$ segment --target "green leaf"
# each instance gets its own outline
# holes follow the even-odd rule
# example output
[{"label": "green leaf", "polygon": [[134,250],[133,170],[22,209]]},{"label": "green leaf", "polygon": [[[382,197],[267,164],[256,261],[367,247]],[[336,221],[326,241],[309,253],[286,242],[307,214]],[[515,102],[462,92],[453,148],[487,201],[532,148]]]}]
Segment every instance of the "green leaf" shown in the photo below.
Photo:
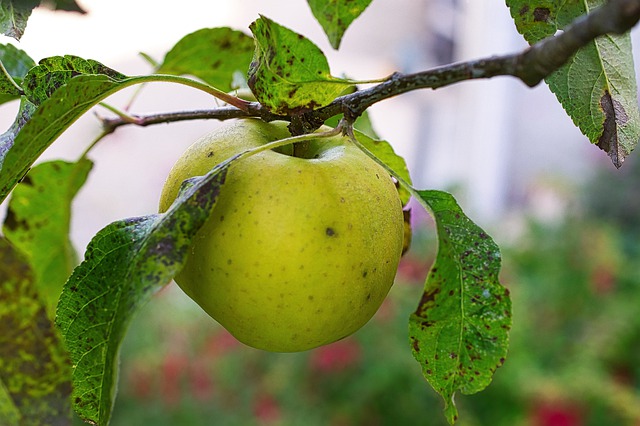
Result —
[{"label": "green leaf", "polygon": [[62,287],[77,264],[77,255],[69,237],[72,200],[85,181],[92,166],[92,162],[86,159],[76,163],[57,161],[42,163],[32,169],[15,189],[11,196],[3,229],[6,238],[26,255],[34,273],[35,286],[52,320]]},{"label": "green leaf", "polygon": [[230,91],[235,88],[232,83],[234,73],[239,72],[245,74],[249,67],[254,49],[253,38],[240,31],[233,30],[229,28],[212,28],[199,30],[184,37],[167,53],[157,72],[166,74],[181,75],[192,75],[217,88],[224,91]]},{"label": "green leaf", "polygon": [[552,36],[556,33],[558,26],[556,18],[558,15],[558,11],[567,0],[506,0],[506,4],[510,9],[511,15],[516,25],[518,32],[531,44],[535,43],[547,37]]},{"label": "green leaf", "polygon": [[77,3],[75,0],[48,0],[43,4],[52,10],[61,11],[78,12],[83,14],[86,13]]},{"label": "green leaf", "polygon": [[[4,200],[9,193],[17,183],[27,172],[31,166],[47,147],[84,113],[108,96],[124,88],[145,80],[144,77],[133,77],[125,80],[117,81],[106,75],[80,75],[69,80],[67,84],[55,91],[32,115],[26,123],[21,117],[9,132],[0,137],[0,161],[4,157],[0,174],[0,201]],[[21,124],[22,126],[17,135],[15,129],[19,129]],[[23,112],[22,117],[29,115]],[[25,107],[26,112],[32,111]]]},{"label": "green leaf", "polygon": [[0,424],[19,425],[71,424],[71,410],[69,397],[71,393],[70,371],[67,355],[62,346],[55,329],[38,297],[33,281],[34,277],[27,261],[20,252],[5,239],[0,237],[0,326]]},{"label": "green leaf", "polygon": [[0,45],[0,59],[9,75],[16,81],[22,81],[28,71],[36,65],[35,61],[24,51],[10,44]]},{"label": "green leaf", "polygon": [[20,413],[18,409],[14,403],[10,394],[0,379],[0,418],[3,422],[3,426],[19,426],[20,417]]},{"label": "green leaf", "polygon": [[76,412],[85,420],[99,424],[108,424],[115,395],[119,349],[132,316],[155,292],[169,282],[181,268],[186,259],[193,237],[209,216],[224,182],[229,164],[235,157],[217,166],[205,176],[191,179],[184,184],[176,201],[166,213],[115,222],[98,233],[88,246],[85,259],[66,283],[57,309],[57,323],[62,333],[73,364],[73,399]]},{"label": "green leaf", "polygon": [[32,11],[39,3],[39,1],[32,0],[14,1],[11,0],[7,1],[5,0],[0,2],[0,32],[6,36],[19,40],[24,33],[27,23]]},{"label": "green leaf", "polygon": [[256,44],[254,56],[249,71],[249,86],[260,103],[275,114],[294,114],[312,110],[327,105],[351,86],[353,82],[331,76],[328,62],[322,51],[307,38],[288,29],[263,16],[250,25]]},{"label": "green leaf", "polygon": [[[609,35],[598,38],[584,47],[566,64],[545,80],[577,127],[595,144],[607,153],[616,167],[620,167],[626,157],[635,147],[640,137],[640,117],[630,35]],[[561,30],[565,29],[577,18],[604,4],[604,0],[535,0],[508,0],[507,4],[518,29],[529,43],[534,43]]]},{"label": "green leaf", "polygon": [[109,77],[112,81],[123,81],[129,77],[94,60],[67,55],[68,56],[59,56],[42,59],[37,66],[32,68],[24,78],[23,87],[26,95],[33,104],[39,105],[50,97],[59,88],[67,83],[73,78],[83,75],[101,75]]},{"label": "green leaf", "polygon": [[0,137],[0,203],[5,198],[34,162],[51,143],[81,116],[107,97],[116,92],[132,85],[158,81],[184,84],[217,95],[219,91],[206,84],[182,77],[167,75],[156,75],[128,77],[95,61],[68,56],[62,57],[47,58],[25,76],[24,88],[30,98],[41,103],[35,111],[33,104],[25,101],[22,113],[10,130]]},{"label": "green leaf", "polygon": [[307,0],[313,14],[324,30],[333,48],[338,49],[344,34],[347,29],[356,18],[368,7],[372,0]]},{"label": "green leaf", "polygon": [[[392,146],[386,141],[373,139],[361,132],[356,130],[354,134],[359,142],[379,159],[392,169],[395,173],[407,183],[411,185],[411,180],[407,166],[404,158],[395,153]],[[410,198],[410,194],[407,189],[400,185],[399,191],[403,206],[407,204]]]},{"label": "green leaf", "polygon": [[23,78],[30,69],[35,66],[35,62],[23,51],[10,44],[5,45],[0,45],[0,104],[4,103],[11,100],[16,99],[22,94],[22,90],[20,84]]},{"label": "green leaf", "polygon": [[416,191],[420,201],[432,214],[436,222],[439,244],[437,258],[428,276],[422,298],[409,323],[410,341],[414,357],[421,365],[424,376],[431,385],[445,400],[445,415],[451,424],[457,419],[457,411],[453,397],[457,391],[470,394],[483,390],[491,381],[493,373],[505,360],[508,344],[508,335],[511,325],[511,304],[508,290],[501,286],[498,279],[500,264],[500,252],[493,240],[467,217],[450,194],[439,191]]}]

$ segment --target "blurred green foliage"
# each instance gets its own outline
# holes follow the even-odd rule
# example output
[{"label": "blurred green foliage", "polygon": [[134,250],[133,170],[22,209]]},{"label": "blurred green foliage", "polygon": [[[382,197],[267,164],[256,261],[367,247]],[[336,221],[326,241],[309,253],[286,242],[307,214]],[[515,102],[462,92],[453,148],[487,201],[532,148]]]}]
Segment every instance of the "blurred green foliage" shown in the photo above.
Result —
[{"label": "blurred green foliage", "polygon": [[[356,335],[323,348],[296,354],[271,354],[243,346],[199,310],[173,285],[165,290],[136,319],[124,344],[120,389],[112,425],[336,425],[446,425],[439,396],[426,383],[410,352],[407,340],[407,320],[420,297],[424,278],[435,253],[435,237],[429,223],[417,222],[411,251],[402,260],[397,282],[378,314]],[[637,237],[640,232],[640,216],[627,214],[639,199],[615,193],[625,191],[625,187],[606,185],[607,176],[598,175],[579,205],[564,220],[546,224],[527,219],[514,242],[502,245],[504,263],[502,282],[512,290],[514,318],[509,357],[486,390],[473,396],[457,396],[461,425],[514,426],[640,425],[640,275],[640,248]]]}]

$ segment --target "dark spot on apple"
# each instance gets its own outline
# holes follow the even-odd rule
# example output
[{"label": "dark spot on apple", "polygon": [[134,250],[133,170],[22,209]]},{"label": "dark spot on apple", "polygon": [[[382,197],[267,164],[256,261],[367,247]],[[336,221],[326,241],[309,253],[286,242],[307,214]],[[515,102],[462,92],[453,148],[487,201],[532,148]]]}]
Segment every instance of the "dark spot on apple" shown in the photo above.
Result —
[{"label": "dark spot on apple", "polygon": [[539,8],[541,7],[534,9],[533,14],[534,18],[534,22],[546,22],[548,21],[551,14],[551,12],[549,8]]},{"label": "dark spot on apple", "polygon": [[330,227],[327,227],[325,231],[326,235],[330,237],[332,237],[336,235],[336,233],[334,229]]},{"label": "dark spot on apple", "polygon": [[207,154],[208,159],[209,158],[214,156],[214,152],[213,151],[209,151]]},{"label": "dark spot on apple", "polygon": [[313,301],[314,300],[314,296],[313,295],[309,295],[308,298],[309,301]]},{"label": "dark spot on apple", "polygon": [[227,262],[228,265],[231,265],[232,263],[232,259],[228,259]]},{"label": "dark spot on apple", "polygon": [[368,273],[369,272],[365,270],[364,272],[363,270],[362,277],[365,278],[366,278]]},{"label": "dark spot on apple", "polygon": [[[25,175],[20,182],[21,184],[26,185],[33,186],[33,183],[31,178],[29,175]],[[59,167],[57,164],[53,163],[52,166],[55,166],[59,168]]]},{"label": "dark spot on apple", "polygon": [[529,6],[525,5],[525,6],[521,8],[519,12],[520,16],[522,16],[526,14],[529,10],[530,9]]},{"label": "dark spot on apple", "polygon": [[368,302],[371,298],[371,294],[369,292],[366,297],[366,299]]},{"label": "dark spot on apple", "polygon": [[30,229],[28,221],[23,219],[18,219],[16,215],[14,210],[10,208],[7,212],[5,221],[5,225],[8,230],[13,231],[19,228],[26,230]]}]

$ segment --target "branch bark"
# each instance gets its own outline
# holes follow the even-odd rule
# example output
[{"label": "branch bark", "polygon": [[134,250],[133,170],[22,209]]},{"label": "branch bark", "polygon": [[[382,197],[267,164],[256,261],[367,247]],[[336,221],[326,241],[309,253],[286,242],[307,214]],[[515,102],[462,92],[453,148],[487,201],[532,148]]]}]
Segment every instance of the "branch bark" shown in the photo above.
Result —
[{"label": "branch bark", "polygon": [[250,104],[247,111],[242,111],[234,107],[224,107],[207,110],[175,112],[145,116],[137,116],[134,121],[115,118],[102,120],[106,129],[114,130],[122,125],[133,124],[144,126],[159,123],[197,119],[215,119],[222,120],[245,117],[259,117],[266,121],[280,120],[292,121],[291,129],[293,134],[301,134],[315,130],[331,117],[342,114],[348,122],[352,122],[368,108],[378,102],[411,91],[421,89],[436,89],[463,81],[477,79],[486,79],[498,76],[511,76],[517,78],[530,87],[535,86],[565,63],[581,48],[596,38],[609,33],[622,34],[632,29],[640,19],[640,0],[609,0],[605,5],[578,19],[562,33],[545,39],[518,53],[451,64],[411,74],[394,73],[385,81],[374,86],[337,98],[327,106],[295,116],[281,116],[273,114],[256,102]]}]

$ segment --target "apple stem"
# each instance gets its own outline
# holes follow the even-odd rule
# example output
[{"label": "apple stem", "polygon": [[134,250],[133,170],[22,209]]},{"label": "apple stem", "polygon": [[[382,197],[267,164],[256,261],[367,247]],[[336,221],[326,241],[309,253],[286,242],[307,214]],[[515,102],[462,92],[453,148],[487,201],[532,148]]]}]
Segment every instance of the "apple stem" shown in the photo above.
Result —
[{"label": "apple stem", "polygon": [[310,141],[312,139],[320,139],[327,138],[339,135],[343,131],[342,126],[339,124],[336,128],[322,132],[315,132],[307,134],[294,136],[274,141],[261,146],[246,150],[236,155],[232,160],[237,160],[246,157],[265,151],[272,150],[284,146],[292,144],[294,145],[294,157],[295,155],[295,149],[296,145],[303,144]]}]

